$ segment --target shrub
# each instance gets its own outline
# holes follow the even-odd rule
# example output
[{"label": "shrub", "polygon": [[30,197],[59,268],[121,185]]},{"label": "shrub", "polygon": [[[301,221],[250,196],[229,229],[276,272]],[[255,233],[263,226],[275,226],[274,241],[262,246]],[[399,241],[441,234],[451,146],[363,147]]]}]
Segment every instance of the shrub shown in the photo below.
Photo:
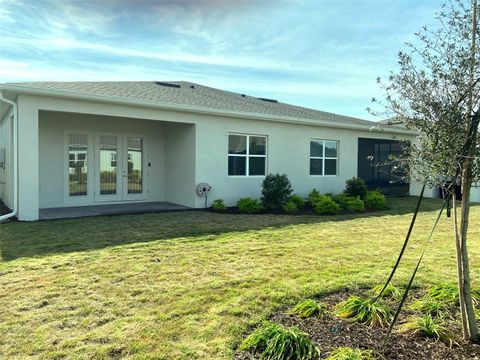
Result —
[{"label": "shrub", "polygon": [[347,200],[346,209],[347,210],[351,212],[356,213],[364,212],[365,210],[365,206],[364,202],[359,198],[361,197],[357,197],[355,198],[350,198]]},{"label": "shrub", "polygon": [[337,316],[345,318],[351,318],[360,323],[368,325],[375,325],[377,324],[381,326],[388,324],[392,319],[392,312],[389,307],[379,302],[374,302],[370,299],[364,298],[357,296],[352,296],[337,306]]},{"label": "shrub", "polygon": [[290,200],[288,200],[282,207],[282,208],[285,212],[290,214],[295,213],[299,210],[298,209],[297,205],[294,201]]},{"label": "shrub", "polygon": [[325,360],[375,360],[372,350],[364,350],[356,348],[344,347],[340,347],[331,352],[330,356]]},{"label": "shrub", "polygon": [[[402,287],[398,287],[394,285],[391,283],[389,283],[382,294],[381,298],[387,299],[395,301],[400,301],[403,296],[405,289]],[[378,297],[379,293],[383,289],[384,285],[378,285],[373,288],[371,292],[373,296]]]},{"label": "shrub", "polygon": [[319,191],[315,189],[314,189],[310,191],[307,198],[307,202],[312,206],[315,206],[316,202],[320,199],[321,195]]},{"label": "shrub", "polygon": [[293,201],[296,205],[298,209],[302,209],[305,205],[305,201],[304,198],[297,194],[294,194],[287,200],[292,201]]},{"label": "shrub", "polygon": [[386,209],[386,199],[384,195],[381,192],[377,191],[369,191],[366,196],[365,201],[365,205],[367,209],[374,210],[381,210]]},{"label": "shrub", "polygon": [[430,314],[426,314],[421,316],[412,317],[409,321],[401,326],[400,330],[403,332],[409,332],[414,334],[418,334],[425,337],[432,338],[438,340],[447,341],[451,343],[453,337],[451,333],[447,330],[446,326],[446,322],[440,317],[434,317]]},{"label": "shrub", "polygon": [[309,336],[295,327],[290,328],[286,328],[281,325],[273,323],[265,323],[264,325],[253,332],[241,343],[240,350],[248,350],[253,349],[262,353],[260,358],[276,360],[299,359],[318,359],[320,355],[320,351],[312,342]]},{"label": "shrub", "polygon": [[323,195],[321,195],[314,205],[315,212],[318,214],[322,215],[337,214],[340,210],[340,206],[336,203],[330,197]]},{"label": "shrub", "polygon": [[348,202],[348,201],[353,198],[345,194],[336,194],[338,195],[333,195],[331,196],[332,200],[338,204],[342,210],[347,210]]},{"label": "shrub", "polygon": [[301,318],[313,317],[314,316],[322,318],[326,318],[328,315],[328,308],[326,304],[317,302],[311,299],[307,299],[298,303],[290,312],[290,314],[294,314]]},{"label": "shrub", "polygon": [[262,184],[262,195],[261,200],[264,207],[268,209],[280,209],[287,200],[291,194],[293,190],[290,182],[286,174],[281,175],[279,174],[268,174]]},{"label": "shrub", "polygon": [[213,201],[212,205],[212,209],[216,211],[225,211],[226,209],[226,207],[224,203],[223,199],[217,199]]},{"label": "shrub", "polygon": [[363,199],[366,197],[367,193],[367,188],[363,180],[359,178],[354,177],[346,181],[346,186],[344,192],[347,195],[353,197],[357,197],[357,196]]},{"label": "shrub", "polygon": [[240,212],[242,213],[251,214],[255,214],[260,212],[263,208],[259,201],[255,199],[248,197],[244,198],[242,198],[237,201],[237,206]]}]

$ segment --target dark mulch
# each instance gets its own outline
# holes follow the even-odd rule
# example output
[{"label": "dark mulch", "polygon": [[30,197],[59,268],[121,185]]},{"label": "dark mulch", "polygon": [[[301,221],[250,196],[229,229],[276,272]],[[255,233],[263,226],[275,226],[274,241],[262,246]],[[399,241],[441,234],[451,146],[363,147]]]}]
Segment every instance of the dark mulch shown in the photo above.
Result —
[{"label": "dark mulch", "polygon": [[[470,359],[480,359],[480,344],[472,344],[461,340],[461,330],[458,318],[458,311],[453,311],[451,315],[454,320],[450,321],[448,328],[452,330],[455,336],[453,345],[443,342],[412,335],[402,334],[395,330],[387,347],[382,348],[387,329],[376,326],[370,327],[345,319],[336,318],[332,316],[326,319],[312,318],[302,319],[282,311],[273,315],[270,320],[281,324],[287,327],[296,326],[310,335],[315,344],[321,348],[321,359],[328,357],[331,351],[339,347],[349,347],[374,350],[379,358],[402,360],[425,359],[447,360]],[[330,308],[347,298],[351,294],[339,293],[327,296],[319,300],[328,304]],[[235,360],[259,359],[259,355],[249,352],[236,353]],[[398,324],[405,322],[408,316],[413,314],[407,310],[399,316]],[[419,296],[421,292],[417,291],[415,296]]]}]

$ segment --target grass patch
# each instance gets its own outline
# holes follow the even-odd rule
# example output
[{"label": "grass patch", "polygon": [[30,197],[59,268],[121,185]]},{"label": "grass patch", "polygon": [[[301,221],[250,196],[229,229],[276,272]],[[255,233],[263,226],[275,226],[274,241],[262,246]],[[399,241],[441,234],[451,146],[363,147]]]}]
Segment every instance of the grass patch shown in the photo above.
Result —
[{"label": "grass patch", "polygon": [[[371,287],[385,280],[398,254],[416,202],[415,198],[388,199],[391,209],[371,214],[356,215],[316,216],[237,215],[198,211],[75,219],[29,223],[12,222],[0,225],[0,335],[0,358],[47,358],[51,357],[94,358],[119,357],[173,359],[229,359],[248,328],[260,322],[275,310],[295,305],[294,301],[354,286]],[[455,246],[452,237],[452,220],[443,216],[418,276],[418,282],[428,286],[441,281],[456,282]],[[405,264],[410,264],[418,258],[424,240],[431,228],[441,201],[426,199],[405,256]],[[480,277],[480,206],[473,206],[471,210],[470,255],[472,279]],[[398,275],[399,284],[411,275],[411,266],[401,266]]]},{"label": "grass patch", "polygon": [[301,318],[314,317],[312,316],[323,318],[327,317],[329,313],[328,306],[324,303],[318,302],[312,299],[307,299],[298,303],[289,313],[296,315]]},{"label": "grass patch", "polygon": [[332,351],[330,355],[326,360],[375,360],[373,353],[373,351],[347,347],[340,347],[333,351]]},{"label": "grass patch", "polygon": [[408,332],[413,334],[417,334],[422,336],[451,343],[453,337],[451,333],[447,330],[447,324],[442,317],[435,317],[430,314],[424,314],[426,315],[412,317],[409,321],[401,326],[400,331],[404,332]]},{"label": "grass patch", "polygon": [[282,360],[297,359],[301,360],[318,359],[320,355],[320,351],[312,342],[307,333],[300,331],[297,327],[286,328],[279,324],[271,323],[267,323],[262,326],[251,333],[242,343],[240,350],[248,350],[252,349],[261,353],[261,357],[265,359],[278,360]]},{"label": "grass patch", "polygon": [[[406,289],[402,287],[398,287],[391,283],[389,283],[383,292],[381,296],[381,298],[394,301],[400,301],[404,294],[405,290]],[[380,293],[384,286],[383,284],[379,284],[373,288],[371,292],[374,297],[379,297]]]},{"label": "grass patch", "polygon": [[375,325],[383,326],[389,324],[393,316],[391,309],[386,305],[378,301],[374,303],[371,299],[353,295],[349,297],[349,298],[338,305],[336,309],[336,315],[343,318],[350,318],[360,323],[365,324],[370,326]]}]

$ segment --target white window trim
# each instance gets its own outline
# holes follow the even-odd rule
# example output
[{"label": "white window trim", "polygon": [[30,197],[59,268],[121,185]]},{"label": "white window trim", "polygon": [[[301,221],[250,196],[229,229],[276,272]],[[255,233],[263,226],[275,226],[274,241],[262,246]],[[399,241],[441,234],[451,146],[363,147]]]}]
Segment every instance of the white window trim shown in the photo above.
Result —
[{"label": "white window trim", "polygon": [[[308,168],[309,176],[314,177],[339,177],[339,152],[340,142],[339,140],[325,139],[319,139],[313,138],[309,140],[309,150],[310,154],[308,162]],[[321,157],[315,156],[311,156],[311,141],[319,142],[323,142],[323,156]],[[337,156],[335,157],[325,157],[325,142],[336,142]],[[311,169],[310,160],[313,159],[322,160],[322,174],[311,174]],[[325,160],[336,160],[336,174],[332,175],[325,175]]]},{"label": "white window trim", "polygon": [[[261,178],[265,177],[268,172],[268,136],[266,135],[255,134],[235,133],[228,133],[227,138],[227,176],[231,178]],[[231,157],[246,157],[246,175],[228,175],[228,159]],[[242,136],[246,136],[246,154],[229,154],[228,144],[229,138],[231,135]],[[249,175],[249,158],[252,157],[265,158],[265,175]],[[250,137],[261,137],[265,138],[265,155],[254,155],[249,153],[249,141]]]}]

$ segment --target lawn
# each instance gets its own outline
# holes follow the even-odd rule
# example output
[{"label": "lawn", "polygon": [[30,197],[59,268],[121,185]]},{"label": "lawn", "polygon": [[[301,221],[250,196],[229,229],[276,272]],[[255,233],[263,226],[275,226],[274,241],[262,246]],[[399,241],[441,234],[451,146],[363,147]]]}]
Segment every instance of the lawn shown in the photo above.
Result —
[{"label": "lawn", "polygon": [[[390,199],[391,210],[372,214],[338,216],[334,217],[270,215],[229,215],[198,211],[77,219],[30,223],[9,223],[0,225],[0,358],[96,358],[215,359],[230,358],[240,338],[248,328],[278,309],[305,297],[349,287],[370,286],[382,282],[387,275],[401,246],[416,198]],[[419,275],[419,282],[429,284],[439,280],[455,280],[455,261],[451,219],[443,217]],[[412,269],[440,205],[439,201],[429,199],[423,207],[400,273],[403,281]],[[470,249],[473,280],[480,276],[480,205],[472,208]]]}]

